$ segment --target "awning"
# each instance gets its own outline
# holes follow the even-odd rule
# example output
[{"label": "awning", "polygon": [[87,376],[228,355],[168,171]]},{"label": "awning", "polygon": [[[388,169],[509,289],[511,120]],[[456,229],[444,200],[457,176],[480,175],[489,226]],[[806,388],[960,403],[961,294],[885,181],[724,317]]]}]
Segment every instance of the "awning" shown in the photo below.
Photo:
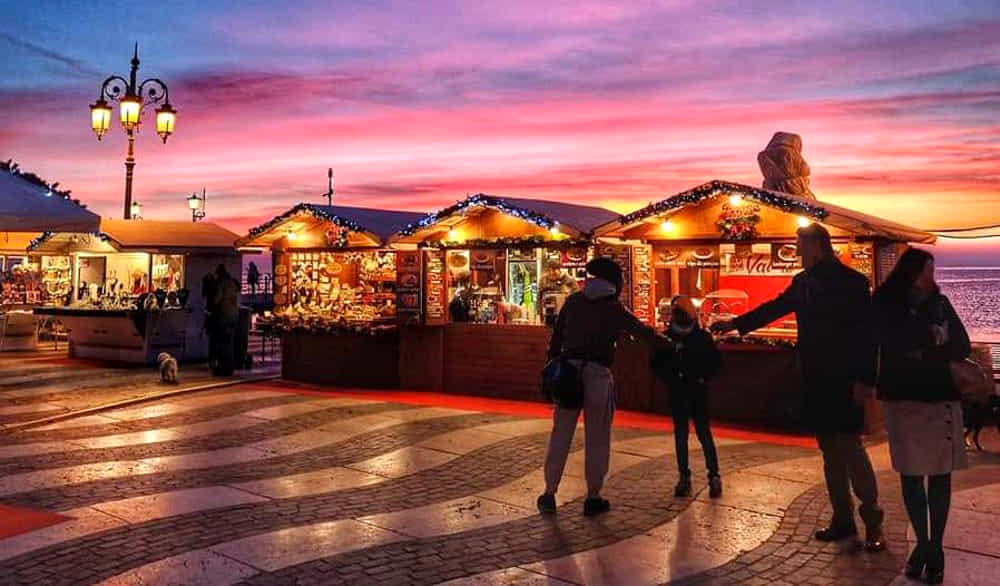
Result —
[{"label": "awning", "polygon": [[38,185],[10,172],[0,170],[0,232],[94,232],[98,230],[100,217],[59,193]]},{"label": "awning", "polygon": [[738,195],[780,211],[802,215],[859,236],[878,237],[901,242],[933,244],[937,237],[932,233],[817,200],[804,198],[793,195],[720,180],[713,180],[625,215],[596,229],[595,236],[605,236],[624,231],[654,216],[666,216],[688,206],[697,204],[711,198]]},{"label": "awning", "polygon": [[38,240],[30,250],[41,252],[67,252],[88,250],[105,251],[109,247],[117,251],[159,251],[190,252],[207,251],[236,253],[235,245],[238,235],[213,223],[201,222],[109,219],[101,219],[99,232],[93,233],[60,232],[47,234]]}]

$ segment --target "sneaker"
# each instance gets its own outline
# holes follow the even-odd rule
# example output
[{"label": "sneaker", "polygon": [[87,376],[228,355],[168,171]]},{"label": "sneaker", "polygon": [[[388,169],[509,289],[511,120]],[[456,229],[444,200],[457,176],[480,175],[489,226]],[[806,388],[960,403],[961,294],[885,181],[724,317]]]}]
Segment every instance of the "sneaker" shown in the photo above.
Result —
[{"label": "sneaker", "polygon": [[538,511],[542,514],[550,515],[556,513],[556,502],[553,494],[541,494],[537,500],[537,505]]},{"label": "sneaker", "polygon": [[690,497],[692,493],[692,489],[691,478],[689,474],[685,474],[680,477],[674,491],[674,496],[680,498]]},{"label": "sneaker", "polygon": [[852,525],[848,526],[838,526],[836,523],[829,526],[819,530],[815,534],[815,539],[825,542],[829,542],[838,541],[845,538],[858,535],[856,527]]},{"label": "sneaker", "polygon": [[717,475],[709,476],[709,494],[710,498],[719,498],[722,496],[723,488],[722,484],[721,477]]},{"label": "sneaker", "polygon": [[589,497],[584,501],[583,514],[586,516],[593,516],[610,511],[610,502],[606,499],[599,497]]}]

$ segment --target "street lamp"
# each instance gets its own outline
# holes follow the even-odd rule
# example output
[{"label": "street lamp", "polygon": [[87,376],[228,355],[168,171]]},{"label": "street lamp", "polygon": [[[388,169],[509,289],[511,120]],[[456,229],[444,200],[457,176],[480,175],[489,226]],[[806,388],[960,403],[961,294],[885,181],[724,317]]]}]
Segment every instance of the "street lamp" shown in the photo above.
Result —
[{"label": "street lamp", "polygon": [[192,222],[196,222],[202,219],[206,216],[205,208],[207,201],[207,195],[204,189],[202,196],[200,198],[196,192],[186,199],[192,214]]},{"label": "street lamp", "polygon": [[130,218],[125,219],[141,220],[142,218],[141,214],[142,208],[142,204],[136,201],[130,203]]},{"label": "street lamp", "polygon": [[169,103],[168,89],[165,83],[156,78],[151,78],[138,83],[136,79],[139,65],[138,51],[136,43],[129,79],[114,75],[107,78],[100,86],[98,99],[90,105],[92,129],[100,142],[109,129],[112,111],[109,101],[119,103],[121,125],[128,139],[128,146],[125,164],[126,169],[125,188],[124,215],[127,220],[133,216],[132,191],[132,182],[135,163],[134,152],[134,139],[140,125],[145,106],[163,103],[156,110],[156,131],[164,143],[174,131],[176,120],[176,112]]}]

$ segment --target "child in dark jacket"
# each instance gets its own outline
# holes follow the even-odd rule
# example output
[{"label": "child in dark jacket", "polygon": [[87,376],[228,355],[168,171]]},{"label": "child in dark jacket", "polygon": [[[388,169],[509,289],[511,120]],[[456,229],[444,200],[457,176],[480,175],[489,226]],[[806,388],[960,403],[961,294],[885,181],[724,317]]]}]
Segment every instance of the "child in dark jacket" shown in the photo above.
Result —
[{"label": "child in dark jacket", "polygon": [[673,298],[668,311],[660,312],[666,327],[666,339],[654,352],[651,365],[654,372],[668,387],[674,428],[677,461],[681,477],[675,489],[675,497],[689,497],[692,491],[688,452],[689,420],[693,421],[697,437],[702,445],[708,476],[710,497],[717,498],[722,495],[722,485],[714,440],[709,426],[708,405],[708,384],[721,367],[721,356],[710,334],[699,326],[696,309],[690,298],[683,295]]}]

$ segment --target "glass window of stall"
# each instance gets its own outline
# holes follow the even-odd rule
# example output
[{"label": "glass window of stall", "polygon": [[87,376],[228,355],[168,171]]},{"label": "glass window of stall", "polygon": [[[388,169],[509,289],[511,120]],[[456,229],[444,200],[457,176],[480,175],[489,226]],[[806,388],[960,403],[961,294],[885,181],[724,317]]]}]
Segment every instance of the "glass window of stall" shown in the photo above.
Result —
[{"label": "glass window of stall", "polygon": [[185,287],[185,256],[181,254],[152,254],[152,290],[162,290],[168,292],[175,292]]}]

